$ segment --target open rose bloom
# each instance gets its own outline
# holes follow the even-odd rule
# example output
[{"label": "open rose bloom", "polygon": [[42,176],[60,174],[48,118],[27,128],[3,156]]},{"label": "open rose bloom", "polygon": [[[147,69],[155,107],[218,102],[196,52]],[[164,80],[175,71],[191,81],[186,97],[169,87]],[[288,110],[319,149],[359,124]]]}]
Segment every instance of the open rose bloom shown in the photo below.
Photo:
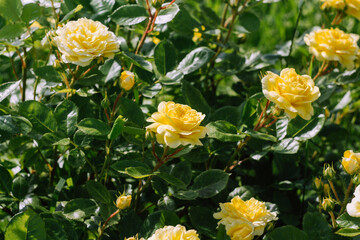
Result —
[{"label": "open rose bloom", "polygon": [[320,93],[319,88],[314,85],[314,82],[310,76],[306,75],[298,75],[293,68],[286,68],[281,71],[280,76],[276,74],[271,72],[267,72],[265,76],[261,79],[262,85],[263,93],[267,99],[275,103],[278,108],[283,109],[290,119],[294,118],[298,115],[306,120],[310,119],[314,112],[313,108],[311,104],[313,102],[320,97]]},{"label": "open rose bloom", "polygon": [[235,196],[230,202],[224,203],[220,203],[221,211],[214,214],[214,219],[220,219],[219,224],[224,224],[227,234],[230,236],[231,240],[250,240],[254,238],[254,236],[263,234],[265,229],[266,224],[277,219],[276,213],[268,211],[264,203],[253,198],[244,202],[239,196]]},{"label": "open rose bloom", "polygon": [[98,57],[114,58],[115,53],[119,51],[119,42],[114,33],[110,32],[106,26],[99,22],[84,18],[82,18],[75,21],[70,21],[62,27],[59,27],[56,32],[56,36],[54,37],[54,41],[62,55],[62,60],[66,63],[71,63],[82,66],[86,66],[90,64],[92,60]]},{"label": "open rose bloom", "polygon": [[353,217],[360,217],[360,186],[357,186],[354,192],[354,197],[351,202],[347,204],[346,209],[348,214]]},{"label": "open rose bloom", "polygon": [[320,1],[324,3],[321,5],[321,9],[325,9],[332,8],[340,10],[343,10],[345,8],[345,4],[344,0],[322,0]]},{"label": "open rose bloom", "polygon": [[151,132],[155,133],[157,141],[161,144],[165,144],[171,148],[175,148],[181,145],[202,145],[199,139],[205,137],[206,133],[206,127],[200,126],[201,123],[205,117],[205,114],[200,113],[193,109],[189,106],[175,103],[170,101],[171,102],[161,102],[158,107],[158,112],[153,113],[150,118],[147,119],[148,122],[152,122],[152,124],[146,127],[147,132]]},{"label": "open rose bloom", "polygon": [[194,230],[189,230],[187,231],[185,227],[181,225],[176,225],[175,227],[173,226],[166,226],[162,228],[155,231],[155,233],[147,240],[200,240],[196,231]]},{"label": "open rose bloom", "polygon": [[359,50],[357,43],[360,35],[354,34],[348,34],[339,29],[335,28],[336,29],[318,29],[313,31],[309,34],[306,34],[304,38],[305,43],[309,46],[310,53],[314,55],[319,61],[336,61],[340,62],[343,66],[349,70],[353,69],[355,67],[355,63]]}]

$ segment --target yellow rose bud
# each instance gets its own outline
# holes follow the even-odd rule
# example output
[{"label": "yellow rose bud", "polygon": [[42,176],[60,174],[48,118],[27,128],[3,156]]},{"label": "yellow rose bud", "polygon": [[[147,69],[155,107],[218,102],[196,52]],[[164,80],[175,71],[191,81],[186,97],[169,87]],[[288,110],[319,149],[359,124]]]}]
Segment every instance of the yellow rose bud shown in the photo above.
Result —
[{"label": "yellow rose bud", "polygon": [[147,119],[148,122],[152,122],[152,124],[146,127],[146,130],[150,132],[154,132],[158,143],[167,145],[172,148],[176,148],[180,145],[202,145],[200,138],[204,138],[207,132],[206,127],[200,126],[201,122],[205,118],[205,114],[200,113],[193,109],[189,106],[175,103],[170,101],[171,102],[161,102],[158,107],[158,112],[153,113],[150,118]]},{"label": "yellow rose bud", "polygon": [[323,175],[326,179],[331,180],[334,178],[336,173],[332,165],[328,164],[324,164]]},{"label": "yellow rose bud", "polygon": [[187,231],[185,227],[181,225],[176,225],[175,227],[173,226],[166,226],[160,229],[157,229],[155,232],[148,240],[196,240],[200,240],[198,235],[196,231],[194,230],[189,230]]},{"label": "yellow rose bud", "polygon": [[128,71],[124,71],[121,73],[120,80],[120,84],[121,88],[122,88],[127,91],[131,90],[135,83],[135,76],[132,72]]},{"label": "yellow rose bud", "polygon": [[360,20],[360,0],[345,0],[346,4],[346,11],[345,9],[346,14],[350,15]]},{"label": "yellow rose bud", "polygon": [[125,240],[146,240],[143,238],[138,238],[138,235],[136,235],[136,236],[128,238],[123,239]]},{"label": "yellow rose bud", "polygon": [[224,203],[220,203],[221,211],[213,214],[215,219],[220,219],[218,225],[222,224],[225,226],[226,232],[230,237],[232,239],[240,239],[249,240],[253,239],[257,235],[261,235],[264,233],[265,227],[268,223],[277,219],[276,213],[268,211],[264,203],[253,198],[244,202],[239,196],[235,196],[230,202]]},{"label": "yellow rose bud", "polygon": [[346,152],[345,150],[342,160],[342,165],[344,169],[348,174],[352,175],[358,172],[358,171],[360,167],[360,155],[359,153],[355,153],[351,150],[347,150]]},{"label": "yellow rose bud", "polygon": [[71,21],[56,30],[56,35],[53,39],[59,50],[62,54],[62,60],[67,63],[71,63],[82,66],[86,66],[90,64],[93,59],[101,56],[109,58],[113,58],[116,52],[118,52],[120,44],[114,33],[110,32],[106,26],[99,22],[84,18],[81,18],[76,21]]},{"label": "yellow rose bud", "polygon": [[293,68],[286,68],[281,71],[280,76],[274,73],[268,71],[266,75],[261,79],[262,85],[262,89],[264,94],[267,99],[275,103],[278,108],[283,109],[289,118],[292,119],[298,115],[304,119],[309,120],[314,113],[311,103],[320,97],[320,92],[318,87],[314,85],[314,82],[310,76],[306,75],[298,75]]},{"label": "yellow rose bud", "polygon": [[322,10],[330,8],[338,9],[339,10],[343,10],[345,8],[345,4],[344,0],[321,0],[322,3],[323,1],[323,3],[321,7]]},{"label": "yellow rose bud", "polygon": [[304,38],[305,43],[309,46],[310,53],[314,55],[319,61],[337,61],[341,63],[346,68],[349,70],[353,69],[355,65],[355,60],[356,60],[359,49],[357,42],[360,36],[356,34],[348,34],[339,29],[335,28],[336,29],[318,29],[313,31],[309,34],[306,34]]},{"label": "yellow rose bud", "polygon": [[333,210],[335,205],[335,201],[330,198],[325,198],[324,200],[323,198],[322,207],[324,210],[329,212]]},{"label": "yellow rose bud", "polygon": [[122,210],[129,207],[131,203],[132,197],[131,195],[122,195],[118,197],[116,201],[116,207],[120,210]]},{"label": "yellow rose bud", "polygon": [[323,186],[322,180],[319,178],[315,178],[314,181],[315,189],[317,190],[321,190]]},{"label": "yellow rose bud", "polygon": [[324,184],[323,188],[324,192],[324,195],[330,197],[330,185],[328,184]]}]

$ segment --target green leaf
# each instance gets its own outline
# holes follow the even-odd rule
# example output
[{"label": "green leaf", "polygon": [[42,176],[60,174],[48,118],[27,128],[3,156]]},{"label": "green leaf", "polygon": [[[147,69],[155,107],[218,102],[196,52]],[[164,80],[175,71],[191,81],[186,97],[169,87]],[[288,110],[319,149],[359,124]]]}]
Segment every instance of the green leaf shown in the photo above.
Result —
[{"label": "green leaf", "polygon": [[121,52],[120,55],[132,63],[136,66],[147,71],[152,72],[152,67],[151,63],[144,59],[142,56],[133,54],[134,53],[126,52]]},{"label": "green leaf", "polygon": [[249,129],[245,131],[245,133],[254,138],[257,139],[268,141],[277,142],[277,138],[274,136],[268,134],[262,133],[258,131],[254,131],[254,130]]},{"label": "green leaf", "polygon": [[173,45],[170,41],[166,40],[164,40],[157,44],[154,50],[154,59],[156,67],[156,68],[160,74],[165,75],[176,67],[177,62],[176,59],[176,53],[175,49]]},{"label": "green leaf", "polygon": [[95,215],[95,212],[98,206],[97,205],[93,200],[81,198],[77,198],[70,201],[65,205],[64,211],[64,215],[68,218],[74,220],[80,220],[80,221],[92,215]]},{"label": "green leaf", "polygon": [[336,221],[339,226],[343,228],[360,228],[360,218],[350,216],[346,211],[345,213],[340,216]]},{"label": "green leaf", "polygon": [[171,6],[165,9],[160,11],[155,21],[155,24],[164,24],[169,22],[173,20],[179,11],[180,10],[177,4],[175,3],[174,2]]},{"label": "green leaf", "polygon": [[180,189],[186,189],[186,186],[184,182],[178,178],[172,175],[165,172],[159,172],[161,173],[157,173],[156,175],[164,180],[168,183],[177,187]]},{"label": "green leaf", "polygon": [[186,103],[196,110],[206,114],[210,113],[211,109],[210,107],[203,96],[202,95],[200,91],[194,87],[189,83],[187,81],[183,81],[182,87],[182,91],[183,97]]},{"label": "green leaf", "polygon": [[124,5],[115,10],[110,17],[116,24],[121,25],[134,25],[142,22],[146,19],[148,18],[148,14],[145,8],[141,6],[137,5]]},{"label": "green leaf", "polygon": [[276,135],[279,140],[281,140],[286,137],[287,133],[287,128],[289,123],[289,119],[286,117],[284,118],[278,119],[276,123]]},{"label": "green leaf", "polygon": [[23,11],[21,17],[24,22],[28,24],[31,22],[29,21],[35,20],[41,16],[41,8],[38,4],[34,3],[30,3],[25,5],[24,4]]},{"label": "green leaf", "polygon": [[340,101],[335,107],[333,110],[333,111],[337,111],[341,110],[347,106],[349,105],[352,100],[351,93],[350,89],[349,91],[346,92],[346,93]]},{"label": "green leaf", "polygon": [[4,16],[7,19],[14,22],[18,21],[22,21],[20,17],[22,13],[23,7],[21,1],[22,0],[0,0],[0,15]]},{"label": "green leaf", "polygon": [[311,213],[309,212],[304,215],[303,222],[303,228],[309,237],[309,240],[326,240],[331,239],[332,233],[330,225],[327,222],[323,215],[317,212]]},{"label": "green leaf", "polygon": [[355,237],[359,235],[360,235],[360,231],[359,229],[345,228],[344,229],[340,229],[336,232],[335,233],[342,236],[349,237]]},{"label": "green leaf", "polygon": [[172,169],[170,173],[174,176],[182,181],[186,186],[190,184],[192,177],[191,165],[189,162],[185,161],[184,161],[176,164],[174,168]]},{"label": "green leaf", "polygon": [[144,115],[137,103],[127,98],[121,98],[118,105],[119,105],[120,111],[122,115],[130,121],[136,124],[141,127],[145,124],[145,120]]},{"label": "green leaf", "polygon": [[238,134],[238,131],[236,127],[227,121],[220,120],[218,121],[209,123],[206,127],[207,127],[208,131],[208,137],[217,139],[221,141],[228,142],[236,142],[244,139],[247,136],[244,134]]},{"label": "green leaf", "polygon": [[28,101],[20,103],[19,109],[19,113],[21,114],[31,122],[33,126],[33,131],[37,132],[41,134],[44,134],[48,132],[55,132],[57,127],[56,120],[53,114],[53,113],[47,106],[40,102],[31,100],[32,101]]},{"label": "green leaf", "polygon": [[221,170],[217,169],[212,169],[201,173],[194,179],[194,183],[191,188],[191,189],[197,192],[200,198],[210,198],[216,195],[226,187],[229,178],[229,174]]},{"label": "green leaf", "polygon": [[123,127],[123,132],[134,135],[145,135],[145,131],[146,133],[145,129],[141,128],[126,126]]},{"label": "green leaf", "polygon": [[109,134],[110,130],[109,126],[104,122],[100,120],[92,118],[87,118],[80,121],[77,126],[78,126],[79,130],[88,135],[95,136],[105,136]]},{"label": "green leaf", "polygon": [[46,232],[47,236],[47,239],[56,240],[68,240],[66,231],[62,228],[60,224],[54,219],[50,218],[46,218],[44,219]]},{"label": "green leaf", "polygon": [[24,32],[25,34],[26,28],[25,24],[21,23],[16,23],[14,24],[10,24],[6,25],[0,29],[0,41],[8,41],[10,42],[17,39],[18,37],[19,39]]},{"label": "green leaf", "polygon": [[122,132],[123,128],[125,122],[123,117],[120,114],[115,121],[111,130],[109,134],[108,135],[108,139],[113,140],[117,138]]},{"label": "green leaf", "polygon": [[216,236],[216,234],[215,230],[217,227],[217,221],[213,216],[213,210],[211,210],[205,207],[199,206],[191,206],[189,210],[189,214],[190,220],[193,226],[201,233],[205,234],[210,237],[212,238]]},{"label": "green leaf", "polygon": [[148,86],[143,87],[141,90],[141,91],[143,95],[144,96],[148,98],[152,98],[158,94],[162,89],[162,85],[160,83],[156,83],[156,84]]},{"label": "green leaf", "polygon": [[22,176],[18,176],[13,180],[12,187],[12,192],[13,196],[17,198],[18,199],[24,199],[27,194],[28,194],[29,190],[29,184],[27,180],[23,177]]},{"label": "green leaf", "polygon": [[60,23],[63,23],[68,20],[75,16],[76,13],[80,11],[83,7],[80,3],[79,5],[78,5],[64,16],[62,20],[61,19]]},{"label": "green leaf", "polygon": [[267,234],[266,235],[264,239],[265,240],[309,240],[309,239],[306,233],[303,231],[293,226],[287,225],[289,226],[285,226],[277,228],[271,232]]},{"label": "green leaf", "polygon": [[38,77],[47,81],[48,82],[55,82],[59,83],[63,81],[62,80],[59,74],[54,68],[53,66],[41,66],[43,67],[35,68],[34,67],[34,72]]},{"label": "green leaf", "polygon": [[19,85],[21,81],[21,80],[14,82],[10,82],[4,83],[0,85],[0,102],[2,101],[15,91],[16,89]]},{"label": "green leaf", "polygon": [[42,239],[46,239],[45,225],[43,220],[31,209],[25,210],[27,211],[16,214],[10,221],[6,229],[5,234],[5,240],[19,240]]},{"label": "green leaf", "polygon": [[106,76],[104,81],[106,83],[119,77],[120,75],[121,69],[121,65],[114,59],[107,59],[103,65],[99,67],[100,72]]},{"label": "green leaf", "polygon": [[65,100],[59,104],[55,109],[54,114],[56,119],[58,123],[59,129],[63,131],[68,135],[66,136],[70,136],[75,133],[78,116],[78,108],[74,103],[69,100]]},{"label": "green leaf", "polygon": [[145,168],[140,166],[141,167],[129,167],[125,169],[126,174],[134,178],[139,179],[151,176],[151,175],[155,175],[154,174],[149,168]]},{"label": "green leaf", "polygon": [[187,190],[185,191],[179,191],[174,194],[175,197],[182,200],[195,200],[198,196],[199,198],[199,195],[197,191],[191,190]]},{"label": "green leaf", "polygon": [[90,4],[94,10],[94,12],[98,14],[98,15],[102,15],[111,12],[115,4],[115,0],[91,0],[90,3]]},{"label": "green leaf", "polygon": [[230,200],[236,196],[239,196],[241,199],[245,201],[250,199],[255,195],[254,191],[255,192],[254,188],[250,186],[246,186],[244,185],[245,186],[238,187],[233,190],[229,195],[228,199]]},{"label": "green leaf", "polygon": [[30,121],[23,117],[18,116],[4,115],[2,116],[0,116],[0,133],[3,131],[12,134],[17,134],[21,133],[25,134],[29,133],[32,129],[32,125]]},{"label": "green leaf", "polygon": [[111,204],[111,200],[112,200],[111,196],[109,192],[104,185],[101,184],[92,180],[86,182],[86,188],[90,195],[96,200],[102,203],[107,204]]},{"label": "green leaf", "polygon": [[188,53],[185,57],[179,64],[177,69],[179,70],[185,75],[189,74],[197,70],[207,63],[208,63],[215,53],[210,49],[206,47],[200,47]]},{"label": "green leaf", "polygon": [[260,26],[260,21],[258,17],[254,14],[250,12],[245,12],[239,16],[239,23],[249,32],[253,32],[258,30]]},{"label": "green leaf", "polygon": [[214,111],[211,115],[211,117],[210,121],[223,120],[224,120],[236,126],[238,126],[241,121],[243,109],[242,105],[241,105],[237,107],[231,106],[225,106],[218,109]]},{"label": "green leaf", "polygon": [[288,138],[284,139],[279,142],[271,147],[271,151],[272,150],[277,153],[286,154],[293,154],[298,152],[300,145],[300,143],[296,140],[291,138]]},{"label": "green leaf", "polygon": [[1,165],[0,166],[0,193],[4,193],[9,194],[12,188],[12,178],[9,172],[6,168]]},{"label": "green leaf", "polygon": [[120,160],[122,161],[118,161],[111,166],[114,170],[119,171],[121,173],[126,173],[126,168],[133,167],[141,167],[149,170],[150,171],[151,171],[149,167],[144,163],[140,161],[130,160]]}]

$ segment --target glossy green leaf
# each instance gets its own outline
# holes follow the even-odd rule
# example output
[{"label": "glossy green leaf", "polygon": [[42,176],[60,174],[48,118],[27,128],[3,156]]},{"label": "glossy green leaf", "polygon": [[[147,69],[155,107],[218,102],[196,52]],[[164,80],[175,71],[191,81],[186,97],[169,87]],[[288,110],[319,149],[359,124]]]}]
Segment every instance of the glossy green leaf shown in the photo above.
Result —
[{"label": "glossy green leaf", "polygon": [[169,7],[168,7],[165,9],[160,11],[157,18],[156,19],[155,24],[164,24],[169,22],[173,20],[179,11],[180,10],[177,4],[175,3],[174,3]]},{"label": "glossy green leaf", "polygon": [[53,66],[41,66],[43,67],[35,68],[34,69],[34,73],[40,78],[45,80],[49,82],[54,82],[61,83],[62,81],[62,80],[59,74],[54,68]]},{"label": "glossy green leaf", "polygon": [[14,82],[10,82],[4,83],[0,85],[0,102],[2,101],[15,91],[17,87],[19,87],[21,80]]},{"label": "glossy green leaf", "polygon": [[96,200],[102,203],[106,204],[110,204],[112,199],[110,194],[109,192],[104,185],[101,184],[92,180],[86,182],[86,188],[90,195]]},{"label": "glossy green leaf", "polygon": [[7,19],[14,22],[19,21],[21,21],[21,16],[23,8],[21,0],[0,0],[0,15],[4,16]]},{"label": "glossy green leaf", "polygon": [[242,140],[246,137],[246,134],[239,134],[237,128],[233,125],[226,121],[220,120],[218,121],[209,123],[206,127],[207,127],[208,131],[208,137],[217,139],[221,141],[228,142],[236,142]]},{"label": "glossy green leaf", "polygon": [[183,97],[185,100],[185,102],[193,108],[205,114],[208,114],[211,110],[210,106],[208,104],[203,96],[199,90],[186,81],[183,81],[182,87],[182,91]]},{"label": "glossy green leaf", "polygon": [[115,0],[91,0],[90,3],[90,4],[94,10],[97,14],[102,15],[111,12],[115,4]]},{"label": "glossy green leaf", "polygon": [[182,181],[186,186],[190,184],[192,178],[192,174],[191,165],[189,162],[185,161],[184,161],[176,164],[174,168],[172,169],[170,173],[174,176]]},{"label": "glossy green leaf", "polygon": [[268,141],[276,142],[277,140],[278,139],[274,136],[268,134],[262,133],[258,131],[254,131],[254,130],[249,129],[245,131],[245,133],[254,138],[257,139]]},{"label": "glossy green leaf", "polygon": [[123,58],[132,63],[136,66],[147,71],[152,72],[152,68],[153,70],[151,63],[146,60],[142,56],[133,54],[134,53],[126,52],[122,52],[121,55]]},{"label": "glossy green leaf", "polygon": [[110,130],[109,126],[104,122],[100,120],[92,118],[87,118],[80,121],[77,126],[78,126],[79,130],[88,135],[95,136],[105,136],[109,134]]},{"label": "glossy green leaf", "polygon": [[138,179],[148,177],[155,174],[150,170],[151,169],[146,168],[139,166],[141,167],[129,167],[125,169],[126,174],[127,174],[132,177]]},{"label": "glossy green leaf", "polygon": [[17,39],[18,37],[19,39],[24,32],[25,34],[26,28],[26,26],[22,23],[14,23],[16,24],[12,24],[6,25],[0,29],[0,41],[10,42]]},{"label": "glossy green leaf", "polygon": [[11,176],[9,172],[6,168],[1,165],[0,166],[0,193],[4,193],[9,194],[12,188],[12,181],[13,181]]},{"label": "glossy green leaf", "polygon": [[197,70],[207,63],[208,63],[215,53],[210,49],[206,47],[200,47],[188,53],[185,57],[179,64],[177,69],[179,70],[185,75],[195,72]]},{"label": "glossy green leaf", "polygon": [[193,225],[197,231],[206,235],[209,237],[215,237],[216,235],[217,221],[213,216],[213,210],[202,206],[191,206],[189,210],[189,214],[190,220]]},{"label": "glossy green leaf", "polygon": [[340,215],[336,221],[339,226],[343,228],[360,228],[360,218],[350,216],[347,212],[344,212],[341,216]]},{"label": "glossy green leaf", "polygon": [[309,212],[304,215],[303,222],[303,228],[309,237],[309,240],[326,240],[331,239],[332,232],[330,226],[326,220],[323,216],[323,215],[317,212],[311,213]]},{"label": "glossy green leaf", "polygon": [[48,218],[44,219],[44,220],[47,237],[47,239],[58,240],[68,240],[68,238],[66,232],[61,226],[55,219]]},{"label": "glossy green leaf", "polygon": [[186,188],[186,184],[183,181],[176,177],[172,175],[165,172],[159,172],[161,173],[157,173],[156,175],[164,180],[168,183],[179,188],[180,189],[184,189]]},{"label": "glossy green leaf", "polygon": [[355,237],[360,235],[360,231],[359,229],[345,228],[343,229],[339,229],[336,233],[336,234],[347,237]]},{"label": "glossy green leaf", "polygon": [[27,194],[28,194],[29,190],[29,186],[28,181],[24,178],[26,177],[21,176],[17,176],[13,181],[12,186],[12,195],[18,199],[24,199]]},{"label": "glossy green leaf", "polygon": [[41,8],[38,4],[34,3],[30,3],[25,5],[24,4],[23,11],[21,17],[24,22],[28,24],[30,23],[30,21],[38,19],[41,15]]},{"label": "glossy green leaf", "polygon": [[279,142],[271,147],[271,151],[272,150],[277,153],[286,154],[292,154],[297,153],[298,149],[299,151],[300,143],[296,140],[291,138],[287,138],[285,139],[284,139]]},{"label": "glossy green leaf", "polygon": [[309,239],[306,233],[303,231],[293,226],[287,225],[289,226],[284,226],[277,228],[271,232],[267,234],[266,235],[264,239],[265,240],[309,240]]},{"label": "glossy green leaf", "polygon": [[216,195],[226,187],[229,178],[229,174],[223,171],[223,170],[216,169],[212,169],[201,173],[194,179],[194,183],[191,188],[193,190],[197,192],[200,198],[208,198],[212,197]]},{"label": "glossy green leaf", "polygon": [[21,133],[25,134],[29,133],[32,129],[32,125],[30,122],[30,121],[23,117],[18,116],[4,115],[2,116],[0,116],[0,133],[3,131],[12,134],[17,134]]},{"label": "glossy green leaf", "polygon": [[120,76],[121,70],[121,65],[114,59],[107,59],[103,65],[99,67],[100,72],[106,76],[104,80],[105,82],[106,83],[110,81],[115,80]]},{"label": "glossy green leaf", "polygon": [[144,115],[142,111],[137,103],[129,99],[125,98],[121,98],[118,104],[121,114],[130,121],[136,124],[141,127],[145,124],[145,120]]},{"label": "glossy green leaf", "polygon": [[149,166],[144,163],[140,161],[130,160],[122,160],[115,162],[111,167],[115,170],[120,172],[121,173],[126,173],[126,168],[133,167],[141,167],[149,170],[150,171],[151,171],[149,167]]},{"label": "glossy green leaf", "polygon": [[122,133],[124,124],[125,123],[124,119],[120,114],[115,121],[111,130],[109,134],[108,135],[108,139],[113,140],[115,139]]},{"label": "glossy green leaf", "polygon": [[148,14],[145,8],[141,6],[137,5],[126,5],[122,6],[117,9],[112,13],[111,18],[116,24],[121,25],[134,25],[143,22],[148,16]]},{"label": "glossy green leaf", "polygon": [[43,220],[31,209],[27,209],[25,212],[21,212],[17,214],[13,217],[7,227],[5,233],[5,240],[19,240],[42,239],[46,239],[45,225]]},{"label": "glossy green leaf", "polygon": [[59,104],[56,108],[54,112],[55,117],[58,123],[59,129],[64,131],[67,135],[67,136],[71,136],[75,131],[78,118],[78,107],[72,102],[68,100],[65,100]]},{"label": "glossy green leaf", "polygon": [[239,16],[239,20],[238,20],[241,25],[242,26],[249,32],[253,32],[258,30],[260,26],[260,21],[258,17],[254,14],[250,12],[245,12]]},{"label": "glossy green leaf", "polygon": [[176,57],[176,53],[175,49],[173,45],[170,41],[166,40],[164,40],[157,44],[154,50],[154,57],[156,68],[160,74],[164,75],[172,70],[176,67],[177,62]]},{"label": "glossy green leaf", "polygon": [[93,201],[89,199],[80,198],[76,198],[68,202],[65,206],[64,210],[64,214],[67,218],[75,220],[82,220],[92,215],[94,215],[97,208],[97,204]]}]

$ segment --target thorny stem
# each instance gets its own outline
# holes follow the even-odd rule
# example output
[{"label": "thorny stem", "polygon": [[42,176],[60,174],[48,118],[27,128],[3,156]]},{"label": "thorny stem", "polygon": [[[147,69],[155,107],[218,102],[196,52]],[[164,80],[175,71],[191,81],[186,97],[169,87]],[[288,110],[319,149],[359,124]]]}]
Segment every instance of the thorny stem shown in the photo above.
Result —
[{"label": "thorny stem", "polygon": [[102,228],[100,230],[99,237],[98,235],[98,240],[100,240],[103,233],[109,221],[121,211],[118,209],[113,213],[109,216],[109,217],[104,223],[102,226]]},{"label": "thorny stem", "polygon": [[331,211],[330,210],[329,214],[331,218],[332,222],[332,227],[335,228],[336,228],[336,220],[333,212]]},{"label": "thorny stem", "polygon": [[167,5],[159,8],[162,10],[167,8],[171,6],[176,0],[173,0]]},{"label": "thorny stem", "polygon": [[314,82],[320,75],[321,77],[321,75],[327,67],[329,63],[327,61],[323,61],[322,65],[321,66],[318,71],[318,72],[314,78],[313,77]]},{"label": "thorny stem", "polygon": [[330,186],[335,196],[336,200],[340,203],[341,202],[339,198],[336,190],[335,189],[333,182],[330,180],[328,180]]},{"label": "thorny stem", "polygon": [[353,182],[352,179],[351,179],[346,192],[345,194],[344,201],[342,204],[341,211],[340,209],[340,214],[342,214],[344,212],[346,205],[348,201],[349,196],[353,186]]}]

